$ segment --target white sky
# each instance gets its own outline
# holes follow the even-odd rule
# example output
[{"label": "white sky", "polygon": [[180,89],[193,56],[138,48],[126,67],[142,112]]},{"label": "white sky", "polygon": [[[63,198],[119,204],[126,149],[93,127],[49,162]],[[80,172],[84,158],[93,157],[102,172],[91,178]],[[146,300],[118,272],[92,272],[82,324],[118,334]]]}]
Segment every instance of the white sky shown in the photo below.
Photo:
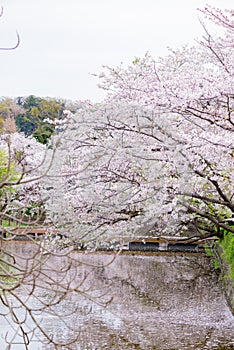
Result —
[{"label": "white sky", "polygon": [[104,92],[97,87],[98,79],[92,76],[92,73],[99,73],[102,69],[102,65],[117,66],[122,62],[126,65],[130,64],[134,58],[143,56],[147,51],[155,57],[165,55],[168,47],[177,48],[187,43],[193,44],[195,39],[202,35],[202,29],[198,19],[197,7],[203,8],[207,2],[211,5],[224,9],[232,6],[234,0],[101,0],[0,0],[0,4],[4,5],[4,15],[0,20],[0,47],[14,45],[16,39],[15,34],[16,28],[20,34],[21,40],[21,46],[15,51],[0,51],[0,95],[9,97],[34,95],[44,97],[53,97],[77,100],[90,99],[97,102],[104,96]]}]

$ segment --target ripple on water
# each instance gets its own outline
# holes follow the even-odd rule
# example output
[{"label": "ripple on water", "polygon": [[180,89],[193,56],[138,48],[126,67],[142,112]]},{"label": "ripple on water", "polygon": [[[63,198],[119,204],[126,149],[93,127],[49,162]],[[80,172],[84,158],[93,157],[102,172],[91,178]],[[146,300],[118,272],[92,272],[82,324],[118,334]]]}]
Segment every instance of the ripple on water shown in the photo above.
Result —
[{"label": "ripple on water", "polygon": [[[105,291],[105,298],[113,298],[112,302],[105,308],[79,295],[74,295],[56,306],[58,311],[63,314],[68,310],[77,310],[68,320],[70,329],[65,327],[62,321],[45,313],[43,317],[43,326],[59,341],[64,341],[73,337],[75,331],[79,335],[78,340],[68,349],[75,350],[119,350],[141,349],[146,350],[190,350],[194,349],[215,350],[229,350],[234,349],[234,319],[228,307],[218,282],[218,277],[210,266],[208,258],[203,256],[174,255],[162,256],[158,255],[148,256],[138,256],[122,255],[117,257],[108,267],[104,265],[111,260],[111,255],[99,254],[84,255],[80,254],[79,258],[102,266],[102,268],[90,268],[81,264],[79,273],[86,270],[90,275],[86,282],[86,286],[95,296]],[[42,345],[41,340],[35,340],[29,345],[29,350],[52,350],[51,345]],[[5,319],[0,318],[0,334],[5,334],[10,328]],[[0,339],[0,349],[5,349],[4,339]],[[35,308],[36,302],[33,298],[30,301]],[[18,345],[11,349],[24,349]],[[60,347],[61,350],[68,350],[67,347]],[[19,309],[19,314],[24,311]]]}]

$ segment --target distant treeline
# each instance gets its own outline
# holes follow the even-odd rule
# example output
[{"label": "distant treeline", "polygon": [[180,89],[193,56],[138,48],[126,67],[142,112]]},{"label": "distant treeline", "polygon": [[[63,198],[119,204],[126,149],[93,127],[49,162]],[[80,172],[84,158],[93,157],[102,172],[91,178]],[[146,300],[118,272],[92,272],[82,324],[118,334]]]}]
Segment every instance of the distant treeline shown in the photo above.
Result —
[{"label": "distant treeline", "polygon": [[17,131],[22,132],[27,136],[33,135],[40,143],[46,144],[51,135],[55,131],[55,126],[49,122],[58,119],[64,119],[64,110],[67,109],[75,113],[76,107],[75,103],[61,99],[49,98],[43,98],[30,95],[31,96],[12,98],[4,97],[0,98],[0,132],[8,132],[12,133]]}]

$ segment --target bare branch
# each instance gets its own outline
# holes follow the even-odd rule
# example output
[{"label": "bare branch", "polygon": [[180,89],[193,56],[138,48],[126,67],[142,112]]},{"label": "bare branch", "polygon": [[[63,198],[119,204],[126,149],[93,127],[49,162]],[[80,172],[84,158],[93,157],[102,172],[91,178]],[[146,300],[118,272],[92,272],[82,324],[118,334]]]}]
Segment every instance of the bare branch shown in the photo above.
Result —
[{"label": "bare branch", "polygon": [[19,47],[20,43],[20,37],[18,32],[16,30],[16,33],[17,41],[15,45],[11,47],[0,47],[0,50],[3,51],[7,51],[14,50]]}]

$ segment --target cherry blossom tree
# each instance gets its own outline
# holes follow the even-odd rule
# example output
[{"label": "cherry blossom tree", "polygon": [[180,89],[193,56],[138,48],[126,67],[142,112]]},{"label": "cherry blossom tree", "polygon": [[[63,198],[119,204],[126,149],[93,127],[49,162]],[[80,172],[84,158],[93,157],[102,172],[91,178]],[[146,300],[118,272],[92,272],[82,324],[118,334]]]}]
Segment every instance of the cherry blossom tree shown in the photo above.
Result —
[{"label": "cherry blossom tree", "polygon": [[[77,326],[68,322],[74,312],[81,317],[85,317],[90,311],[89,307],[84,302],[85,308],[77,306],[77,294],[80,300],[88,300],[99,305],[106,305],[109,301],[103,292],[98,294],[91,282],[87,280],[87,268],[80,268],[88,265],[91,273],[93,269],[93,264],[87,261],[83,262],[74,255],[72,247],[62,245],[54,247],[43,245],[41,241],[34,238],[30,233],[40,225],[40,220],[45,214],[42,206],[41,187],[42,178],[47,177],[55,156],[57,145],[62,135],[62,124],[57,131],[60,135],[54,144],[51,142],[48,149],[46,145],[39,144],[35,139],[16,132],[10,123],[4,124],[0,131],[0,315],[1,327],[0,342],[2,347],[4,342],[4,348],[9,349],[15,346],[26,349],[38,344],[55,349],[62,348],[69,348],[80,339],[81,328],[79,323]],[[47,320],[52,318],[61,325],[63,332],[59,334],[48,326]],[[22,245],[13,239],[23,237],[24,240],[29,240],[29,245],[26,241]],[[2,48],[0,50],[10,50],[16,48],[19,44],[19,35],[16,47]],[[3,12],[1,8],[0,13],[0,18]]]},{"label": "cherry blossom tree", "polygon": [[[3,341],[8,349],[16,345],[27,349],[35,344],[50,344],[50,349],[66,348],[70,347],[80,339],[80,322],[76,326],[68,322],[75,312],[81,318],[87,316],[89,309],[85,310],[77,307],[77,296],[86,305],[84,300],[104,306],[110,301],[108,296],[98,294],[88,277],[87,270],[93,270],[94,265],[75,255],[72,247],[59,239],[56,245],[46,244],[34,237],[31,233],[42,226],[40,220],[44,211],[32,205],[41,201],[41,182],[48,174],[56,152],[56,145],[50,144],[50,150],[44,145],[31,138],[18,133],[0,134],[0,270],[0,298],[1,346]],[[63,334],[54,333],[48,326],[47,320],[52,318],[63,328]],[[23,245],[13,239],[20,238],[24,240]],[[44,224],[44,230],[50,230],[49,226]],[[35,212],[28,212],[29,208]]]},{"label": "cherry blossom tree", "polygon": [[233,218],[233,115],[234,98],[233,83],[234,66],[233,11],[222,12],[210,6],[202,12],[211,20],[222,27],[224,33],[218,38],[212,37],[204,26],[205,36],[198,45],[170,51],[168,56],[156,60],[147,53],[142,59],[136,58],[130,67],[106,68],[100,75],[101,82],[100,86],[108,92],[106,102],[96,105],[86,102],[81,104],[79,112],[73,116],[67,131],[64,136],[64,144],[60,144],[59,163],[54,167],[53,173],[64,175],[59,181],[52,181],[48,209],[51,213],[51,219],[58,226],[77,236],[79,240],[93,240],[123,236],[139,235],[144,231],[156,234],[178,234],[189,229],[198,237],[222,235],[223,230],[234,231],[231,225]]}]

